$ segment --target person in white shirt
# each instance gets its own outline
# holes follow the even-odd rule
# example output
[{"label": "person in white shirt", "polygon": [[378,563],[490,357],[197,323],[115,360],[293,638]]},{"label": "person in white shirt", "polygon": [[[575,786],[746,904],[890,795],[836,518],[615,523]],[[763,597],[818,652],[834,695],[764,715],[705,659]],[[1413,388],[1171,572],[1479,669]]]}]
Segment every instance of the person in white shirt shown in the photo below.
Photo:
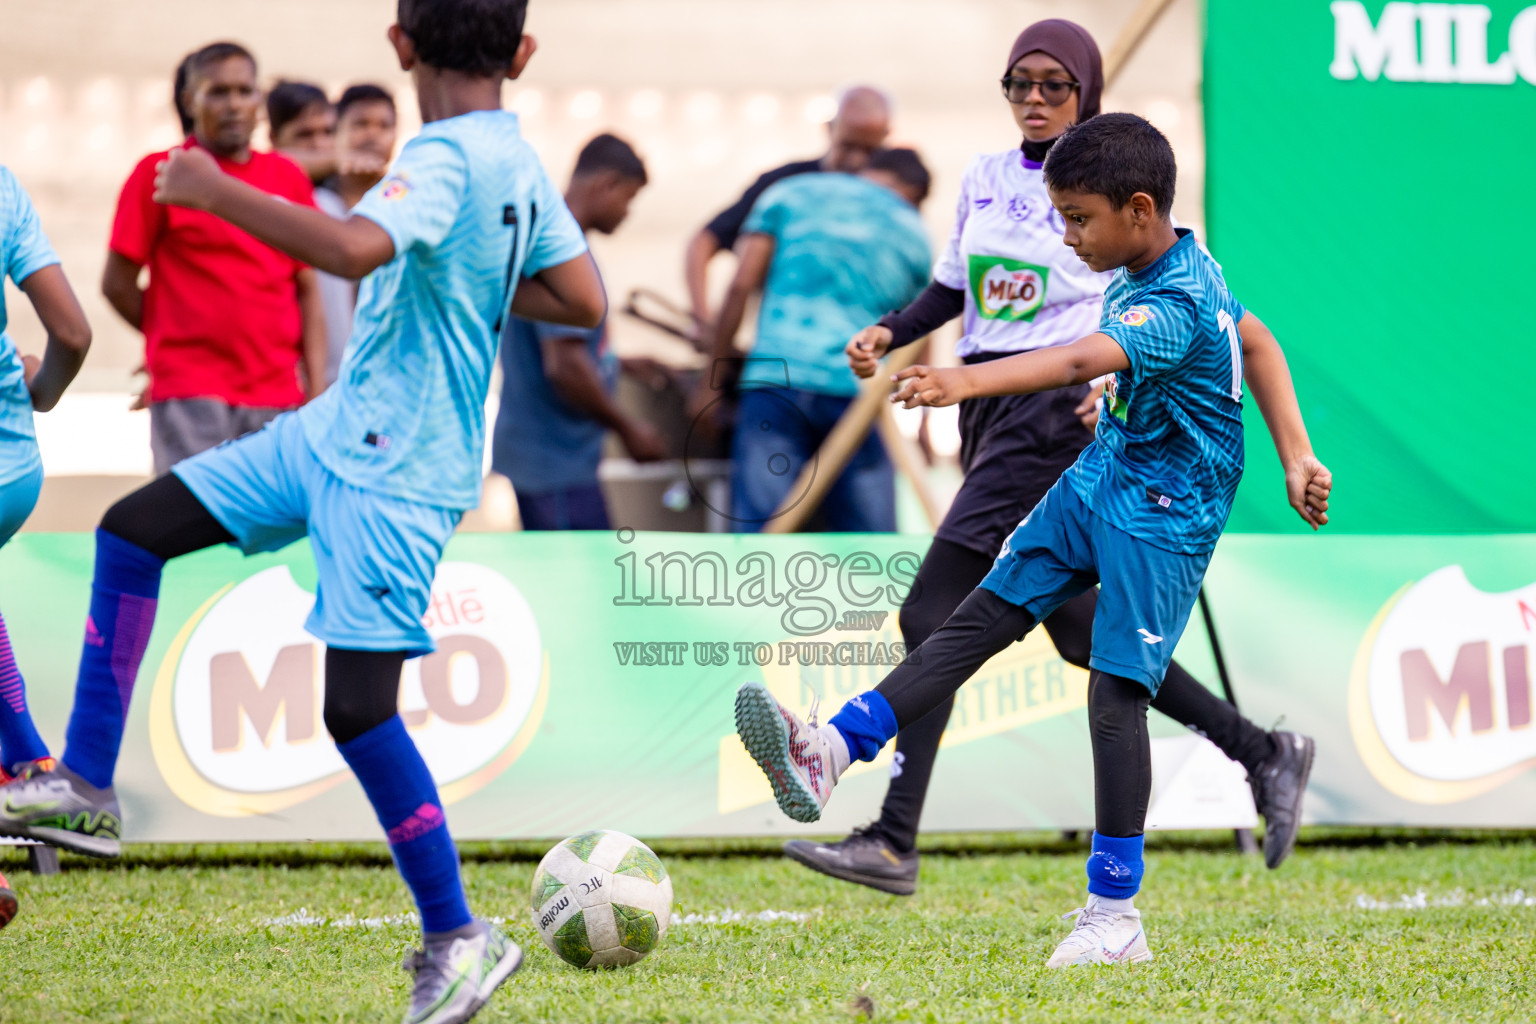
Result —
[{"label": "person in white shirt", "polygon": [[[362,196],[383,178],[396,145],[396,108],[391,93],[377,85],[360,84],[347,87],[335,105],[334,170],[315,190],[315,203],[321,210],[343,221]],[[350,335],[358,283],[317,271],[330,341],[327,365],[327,384],[334,382]]]},{"label": "person in white shirt", "polygon": [[[976,156],[963,175],[954,227],[927,289],[906,308],[857,333],[846,348],[851,366],[860,377],[871,377],[888,350],[913,342],[957,316],[965,318],[957,352],[968,364],[1071,342],[1097,331],[1103,296],[1112,275],[1091,271],[1063,241],[1064,226],[1048,195],[1041,168],[1052,145],[1069,126],[1098,114],[1104,78],[1098,48],[1086,30],[1068,20],[1052,19],[1033,24],[1016,38],[1000,85],[1023,137],[1020,148]],[[900,613],[900,627],[909,652],[936,630],[984,578],[1005,539],[1092,440],[1098,391],[1085,385],[1044,393],[971,399],[960,404],[962,486],[938,530]],[[892,780],[879,819],[836,844],[797,840],[785,844],[786,854],[819,872],[902,896],[915,891],[918,868],[915,840],[933,764],[952,708],[952,700],[899,734]],[[1258,809],[1266,818],[1265,861],[1274,868],[1293,846],[1310,759],[1311,739],[1260,730],[1173,662],[1151,706],[1206,736],[1248,770]],[[1098,593],[1090,588],[1041,623],[1064,661],[1087,669]]]}]

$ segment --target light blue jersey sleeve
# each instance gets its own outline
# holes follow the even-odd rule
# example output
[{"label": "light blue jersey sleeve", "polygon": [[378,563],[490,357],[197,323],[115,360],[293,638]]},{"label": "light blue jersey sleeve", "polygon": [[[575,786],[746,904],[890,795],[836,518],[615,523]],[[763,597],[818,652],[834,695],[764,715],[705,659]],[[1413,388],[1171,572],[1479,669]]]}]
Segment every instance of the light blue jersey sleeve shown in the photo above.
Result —
[{"label": "light blue jersey sleeve", "polygon": [[453,227],[463,208],[468,185],[468,164],[461,148],[444,137],[419,136],[408,141],[387,176],[367,193],[351,212],[376,222],[391,237],[397,256],[415,247],[430,250],[440,245]]},{"label": "light blue jersey sleeve", "polygon": [[588,249],[585,237],[558,190],[547,174],[541,174],[539,208],[541,212],[535,226],[535,233],[522,272],[527,277],[580,256]]},{"label": "light blue jersey sleeve", "polygon": [[0,247],[0,258],[5,262],[0,271],[18,285],[38,270],[61,262],[41,227],[40,222],[29,196],[7,168],[0,167]]},{"label": "light blue jersey sleeve", "polygon": [[780,234],[785,222],[793,212],[786,200],[786,190],[781,187],[784,183],[778,183],[766,190],[754,204],[742,226],[742,234],[755,233],[768,234],[776,237]]},{"label": "light blue jersey sleeve", "polygon": [[1118,317],[1105,319],[1099,331],[1109,336],[1123,349],[1130,363],[1132,380],[1143,380],[1166,372],[1181,363],[1195,334],[1196,310],[1190,297],[1182,291],[1173,289],[1155,289],[1137,296],[1137,303],[1124,309]]}]

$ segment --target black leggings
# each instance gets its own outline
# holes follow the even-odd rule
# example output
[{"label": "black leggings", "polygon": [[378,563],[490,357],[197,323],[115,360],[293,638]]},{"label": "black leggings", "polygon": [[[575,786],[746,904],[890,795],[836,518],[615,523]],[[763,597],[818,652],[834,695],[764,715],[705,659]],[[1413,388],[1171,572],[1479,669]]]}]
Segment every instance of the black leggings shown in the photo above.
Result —
[{"label": "black leggings", "polygon": [[[993,564],[993,558],[943,538],[936,539],[924,559],[900,615],[900,625],[908,650],[914,650],[943,624],[979,584]],[[1240,715],[1232,705],[1213,694],[1174,661],[1151,707],[1210,738],[1223,752],[1252,772],[1274,751],[1268,734]],[[903,728],[896,740],[901,772],[892,779],[879,819],[879,830],[903,853],[914,844],[939,745],[953,706],[952,693],[928,714]],[[1097,592],[1091,589],[1063,605],[1042,624],[1064,661],[1088,669]]]},{"label": "black leggings", "polygon": [[[980,587],[971,592],[945,624],[932,634],[915,655],[896,667],[876,688],[888,701],[902,729],[952,704],[954,692],[990,658],[1024,636],[1036,623],[1030,612]],[[1150,743],[1146,728],[1146,712],[1152,697],[1139,682],[1091,669],[1087,701],[1095,771],[1095,829],[1103,835],[1124,837],[1142,834],[1151,784]]]},{"label": "black leggings", "polygon": [[[166,474],[117,501],[104,515],[100,528],[167,561],[206,548],[235,540],[175,474]],[[405,653],[326,648],[326,681],[323,715],[326,726],[337,743],[344,743],[384,722],[397,713],[399,681]]]}]

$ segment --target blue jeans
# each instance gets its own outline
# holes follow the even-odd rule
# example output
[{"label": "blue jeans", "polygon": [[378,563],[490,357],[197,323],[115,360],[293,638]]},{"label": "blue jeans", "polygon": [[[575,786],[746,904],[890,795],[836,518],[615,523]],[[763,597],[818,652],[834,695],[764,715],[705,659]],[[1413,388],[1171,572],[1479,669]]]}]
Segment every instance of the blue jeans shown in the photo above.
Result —
[{"label": "blue jeans", "polygon": [[608,530],[610,526],[602,489],[595,483],[534,493],[515,492],[524,531],[583,530]]},{"label": "blue jeans", "polygon": [[[805,464],[810,461],[854,398],[774,387],[742,390],[732,449],[732,516],[735,532],[760,532],[792,491]],[[827,493],[820,507],[827,530],[835,532],[894,532],[896,528],[894,468],[877,433],[871,432]]]}]

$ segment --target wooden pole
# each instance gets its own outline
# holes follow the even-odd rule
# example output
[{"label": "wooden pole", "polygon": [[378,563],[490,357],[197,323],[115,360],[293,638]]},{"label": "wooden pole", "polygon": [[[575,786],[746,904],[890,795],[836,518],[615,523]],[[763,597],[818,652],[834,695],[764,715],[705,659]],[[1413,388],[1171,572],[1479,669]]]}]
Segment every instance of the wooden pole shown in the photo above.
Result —
[{"label": "wooden pole", "polygon": [[914,442],[902,433],[895,419],[891,404],[882,407],[877,423],[879,434],[896,468],[909,482],[923,508],[930,530],[936,530],[945,512],[927,477],[925,462],[921,451]]},{"label": "wooden pole", "polygon": [[1103,70],[1106,88],[1113,82],[1163,13],[1174,0],[1142,0],[1125,25],[1104,57]]},{"label": "wooden pole", "polygon": [[828,435],[814,458],[806,463],[780,508],[765,527],[763,533],[795,533],[816,510],[889,401],[892,392],[891,375],[915,363],[924,346],[920,341],[898,349],[888,357],[874,375],[862,385],[860,393]]}]

